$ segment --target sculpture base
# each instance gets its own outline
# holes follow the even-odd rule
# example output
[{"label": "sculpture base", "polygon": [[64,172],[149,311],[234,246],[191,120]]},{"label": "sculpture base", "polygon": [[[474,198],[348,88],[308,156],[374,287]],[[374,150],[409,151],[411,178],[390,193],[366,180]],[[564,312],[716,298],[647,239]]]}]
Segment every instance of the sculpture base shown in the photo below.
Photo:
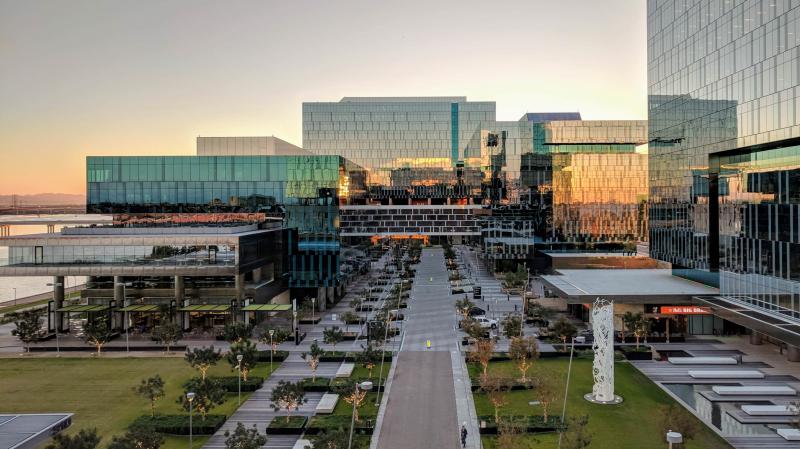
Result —
[{"label": "sculpture base", "polygon": [[604,401],[596,399],[592,392],[584,395],[584,399],[590,402],[595,404],[606,405],[615,405],[619,404],[623,402],[623,398],[619,395],[615,395],[613,400],[608,401]]}]

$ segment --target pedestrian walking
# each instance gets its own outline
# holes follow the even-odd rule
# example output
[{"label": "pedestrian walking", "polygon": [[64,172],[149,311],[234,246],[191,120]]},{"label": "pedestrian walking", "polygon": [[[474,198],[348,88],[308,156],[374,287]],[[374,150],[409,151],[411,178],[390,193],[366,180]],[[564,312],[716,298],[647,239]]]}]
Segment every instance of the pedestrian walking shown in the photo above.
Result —
[{"label": "pedestrian walking", "polygon": [[468,431],[466,426],[466,422],[462,422],[461,433],[461,438],[462,448],[465,448],[467,439]]}]

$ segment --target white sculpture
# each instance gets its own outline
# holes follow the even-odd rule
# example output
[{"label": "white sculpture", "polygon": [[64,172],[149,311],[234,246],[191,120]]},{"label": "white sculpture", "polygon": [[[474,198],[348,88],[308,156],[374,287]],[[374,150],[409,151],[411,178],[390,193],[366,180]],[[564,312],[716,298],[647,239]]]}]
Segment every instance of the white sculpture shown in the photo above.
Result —
[{"label": "white sculpture", "polygon": [[622,402],[622,398],[614,393],[614,327],[613,302],[598,297],[593,304],[590,317],[590,323],[592,324],[594,340],[593,345],[594,356],[593,367],[593,374],[594,382],[592,392],[583,396],[588,400],[594,403],[605,404],[618,404]]}]

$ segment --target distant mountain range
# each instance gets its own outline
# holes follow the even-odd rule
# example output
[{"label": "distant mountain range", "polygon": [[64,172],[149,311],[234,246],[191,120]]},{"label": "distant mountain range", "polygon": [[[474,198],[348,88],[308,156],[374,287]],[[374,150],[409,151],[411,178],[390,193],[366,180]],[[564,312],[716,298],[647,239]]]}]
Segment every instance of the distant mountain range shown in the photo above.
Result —
[{"label": "distant mountain range", "polygon": [[[85,195],[81,194],[53,193],[43,193],[39,194],[32,194],[26,195],[22,194],[16,195],[17,204],[21,206],[29,206],[46,205],[50,206],[79,205],[84,205],[86,200]],[[0,206],[11,206],[14,195],[0,195]]]}]

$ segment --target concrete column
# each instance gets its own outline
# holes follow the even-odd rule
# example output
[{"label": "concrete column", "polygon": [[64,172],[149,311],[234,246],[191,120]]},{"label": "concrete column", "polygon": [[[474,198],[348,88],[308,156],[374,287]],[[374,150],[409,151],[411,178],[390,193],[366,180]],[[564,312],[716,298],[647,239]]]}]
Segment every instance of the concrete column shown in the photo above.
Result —
[{"label": "concrete column", "polygon": [[258,268],[252,271],[253,279],[254,283],[258,284],[261,280],[262,270],[262,268]]},{"label": "concrete column", "polygon": [[[114,302],[118,308],[128,306],[126,295],[126,291],[124,285],[124,278],[121,276],[113,276],[113,293]],[[123,330],[127,330],[129,325],[128,315],[127,312],[123,314]]]},{"label": "concrete column", "polygon": [[183,276],[177,275],[174,278],[174,292],[175,296],[176,304],[180,305],[183,301],[185,296],[185,288]]},{"label": "concrete column", "polygon": [[65,280],[64,276],[54,276],[53,281],[53,295],[55,312],[54,315],[56,323],[56,332],[64,332],[64,321],[63,312],[58,312],[57,310],[64,306],[65,291],[64,286]]},{"label": "concrete column", "polygon": [[752,330],[749,339],[750,340],[750,344],[755,345],[762,345],[763,343],[762,334]]},{"label": "concrete column", "polygon": [[[181,315],[182,327],[184,331],[188,331],[189,329],[189,312],[182,312]],[[189,300],[183,300],[183,302],[177,302],[177,304],[181,305],[181,303],[183,307],[188,307],[189,305]]]},{"label": "concrete column", "polygon": [[317,294],[316,298],[315,307],[318,312],[322,312],[326,310],[327,294],[327,288],[323,287],[319,287],[317,290]]},{"label": "concrete column", "polygon": [[235,277],[235,286],[236,294],[235,294],[237,301],[241,301],[243,297],[244,287],[244,283],[245,283],[243,274],[236,274]]},{"label": "concrete column", "polygon": [[787,345],[787,361],[794,362],[800,362],[800,347],[791,345]]}]

